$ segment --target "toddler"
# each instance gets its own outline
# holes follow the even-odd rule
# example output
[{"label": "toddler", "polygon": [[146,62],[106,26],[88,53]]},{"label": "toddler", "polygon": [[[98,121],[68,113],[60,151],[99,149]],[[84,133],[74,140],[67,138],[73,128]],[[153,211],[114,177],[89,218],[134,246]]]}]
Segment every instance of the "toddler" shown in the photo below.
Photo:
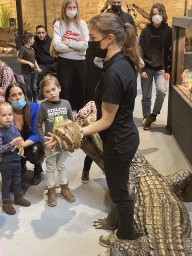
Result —
[{"label": "toddler", "polygon": [[14,200],[14,204],[24,206],[29,206],[32,204],[28,200],[24,199],[21,193],[21,164],[20,162],[21,156],[17,154],[17,150],[13,150],[15,146],[19,145],[22,147],[23,143],[23,139],[21,138],[16,126],[13,122],[13,111],[12,107],[9,103],[5,102],[0,104],[0,163],[0,170],[2,178],[2,197],[3,205],[2,209],[6,214],[12,215],[16,213],[11,201],[10,196],[10,189],[11,183],[13,184]]}]

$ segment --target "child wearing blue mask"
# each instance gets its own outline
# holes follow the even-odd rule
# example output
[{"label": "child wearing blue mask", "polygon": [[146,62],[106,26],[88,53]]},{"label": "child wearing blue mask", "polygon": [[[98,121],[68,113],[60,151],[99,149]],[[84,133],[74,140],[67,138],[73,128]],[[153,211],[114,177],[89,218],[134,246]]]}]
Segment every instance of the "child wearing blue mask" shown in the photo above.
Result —
[{"label": "child wearing blue mask", "polygon": [[1,162],[0,166],[0,170],[2,178],[2,198],[3,204],[2,209],[6,214],[12,215],[16,213],[11,201],[10,196],[10,189],[11,183],[13,184],[14,198],[14,204],[24,206],[26,207],[32,205],[29,201],[23,198],[21,191],[21,165],[20,161],[21,157],[13,147],[18,146],[23,147],[24,142],[16,126],[13,122],[13,109],[9,103],[5,102],[0,104],[0,162]]}]

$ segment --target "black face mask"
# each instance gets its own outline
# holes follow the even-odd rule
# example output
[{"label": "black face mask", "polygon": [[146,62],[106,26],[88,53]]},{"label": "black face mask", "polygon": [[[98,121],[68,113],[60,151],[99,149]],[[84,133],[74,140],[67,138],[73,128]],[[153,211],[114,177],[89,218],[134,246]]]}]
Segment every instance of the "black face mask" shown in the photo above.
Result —
[{"label": "black face mask", "polygon": [[105,58],[107,54],[108,50],[107,48],[103,49],[101,49],[101,44],[100,46],[101,41],[104,40],[108,35],[101,40],[99,41],[90,41],[89,40],[88,45],[91,51],[95,58],[96,57]]},{"label": "black face mask", "polygon": [[111,7],[113,12],[115,13],[119,13],[121,10],[121,5],[112,5]]}]

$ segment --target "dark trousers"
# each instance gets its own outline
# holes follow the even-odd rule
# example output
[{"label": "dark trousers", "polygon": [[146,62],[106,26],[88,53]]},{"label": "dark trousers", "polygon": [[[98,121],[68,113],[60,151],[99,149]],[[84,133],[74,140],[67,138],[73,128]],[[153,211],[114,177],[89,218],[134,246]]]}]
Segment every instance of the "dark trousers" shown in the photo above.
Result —
[{"label": "dark trousers", "polygon": [[85,104],[85,93],[87,81],[87,72],[86,61],[84,60],[75,60],[67,59],[60,57],[58,57],[58,63],[57,67],[58,73],[58,79],[61,86],[61,90],[60,97],[69,101],[72,107],[72,109],[76,109],[77,111],[82,108]]},{"label": "dark trousers", "polygon": [[24,80],[26,84],[26,89],[27,97],[30,102],[37,102],[37,72],[33,73],[23,73]]},{"label": "dark trousers", "polygon": [[91,166],[91,165],[93,161],[89,156],[86,156],[84,162],[84,166],[83,170],[88,171],[90,170]]},{"label": "dark trousers", "polygon": [[45,157],[44,152],[44,148],[40,142],[25,148],[24,153],[25,158],[22,157],[21,162],[21,169],[23,170],[26,164],[26,161],[28,161],[35,165],[34,171],[37,173],[40,173],[42,170],[42,164],[44,160]]},{"label": "dark trousers", "polygon": [[12,183],[14,193],[21,193],[21,165],[20,161],[14,161],[16,162],[7,163],[1,162],[0,165],[0,170],[2,178],[2,190],[1,188],[2,194],[2,199],[3,201],[11,199],[10,198],[10,187]]},{"label": "dark trousers", "polygon": [[43,77],[49,73],[53,72],[56,73],[57,71],[57,62],[54,62],[56,63],[46,65],[40,64],[39,65],[39,66],[41,70],[42,71],[38,73],[37,79],[37,83],[39,86],[40,81]]},{"label": "dark trousers", "polygon": [[128,186],[130,163],[136,153],[136,149],[124,154],[119,154],[117,150],[114,150],[114,154],[106,153],[104,148],[104,155],[103,153],[104,161],[104,165],[107,183],[109,189],[109,193],[113,203],[117,205],[118,223],[117,233],[117,237],[120,239],[127,240],[125,239],[132,240],[133,238],[133,223],[134,207],[134,203],[132,199],[129,194]]}]

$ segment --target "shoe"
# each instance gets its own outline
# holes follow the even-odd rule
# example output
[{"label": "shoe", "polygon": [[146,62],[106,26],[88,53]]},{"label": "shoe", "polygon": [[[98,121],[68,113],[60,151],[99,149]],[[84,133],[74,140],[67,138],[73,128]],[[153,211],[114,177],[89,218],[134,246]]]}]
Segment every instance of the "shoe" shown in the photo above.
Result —
[{"label": "shoe", "polygon": [[57,200],[56,187],[54,186],[55,187],[47,188],[48,192],[45,194],[48,195],[48,205],[51,207],[53,207],[57,205]]},{"label": "shoe", "polygon": [[15,193],[14,196],[14,204],[16,205],[20,205],[26,207],[30,206],[31,204],[31,202],[30,202],[26,199],[23,197],[21,193]]},{"label": "shoe", "polygon": [[89,181],[89,171],[83,169],[81,180],[82,183],[88,183]]},{"label": "shoe", "polygon": [[152,122],[156,121],[156,115],[154,114],[150,114],[148,117],[143,120],[143,129],[145,130],[149,130],[152,123]]},{"label": "shoe", "polygon": [[3,201],[3,204],[2,209],[6,214],[10,215],[14,215],[16,212],[15,208],[12,206],[12,203],[10,199],[9,200]]},{"label": "shoe", "polygon": [[67,184],[63,184],[59,185],[61,186],[61,192],[62,196],[66,199],[67,202],[71,203],[75,201],[75,198],[70,191],[69,187],[68,186],[68,182]]}]

